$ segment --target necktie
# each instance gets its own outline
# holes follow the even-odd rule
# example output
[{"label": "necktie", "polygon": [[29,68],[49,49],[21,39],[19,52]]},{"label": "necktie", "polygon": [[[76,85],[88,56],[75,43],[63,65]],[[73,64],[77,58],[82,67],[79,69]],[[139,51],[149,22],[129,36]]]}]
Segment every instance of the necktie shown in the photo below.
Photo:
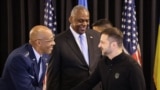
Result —
[{"label": "necktie", "polygon": [[42,58],[40,56],[38,64],[38,73],[39,71],[38,78],[38,82],[40,80],[42,73]]},{"label": "necktie", "polygon": [[88,46],[86,41],[84,35],[81,35],[79,36],[80,40],[80,45],[81,51],[84,57],[87,64],[89,65],[88,51]]}]

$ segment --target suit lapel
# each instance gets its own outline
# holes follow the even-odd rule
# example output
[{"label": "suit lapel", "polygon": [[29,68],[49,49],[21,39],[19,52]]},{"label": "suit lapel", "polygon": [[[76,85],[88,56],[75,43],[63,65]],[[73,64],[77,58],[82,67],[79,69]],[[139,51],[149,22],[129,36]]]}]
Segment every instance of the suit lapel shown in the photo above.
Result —
[{"label": "suit lapel", "polygon": [[34,76],[38,82],[38,77],[39,73],[38,70],[37,61],[34,53],[31,45],[29,44],[27,45],[27,49],[29,52],[29,56],[32,61],[34,65],[33,64],[34,69],[33,67],[34,70],[33,71],[35,72],[35,76]]},{"label": "suit lapel", "polygon": [[70,33],[68,34],[67,35],[67,42],[71,49],[71,51],[72,49],[74,53],[78,56],[80,61],[86,64],[87,64],[85,61],[85,60],[82,53],[81,52],[79,47],[78,46],[78,45],[75,40],[73,35],[72,34],[70,30],[69,29],[67,33]]},{"label": "suit lapel", "polygon": [[42,75],[40,79],[40,82],[42,82],[43,80],[42,76],[43,78],[45,74],[44,70],[45,72],[46,70],[46,63],[48,58],[44,57],[42,59]]},{"label": "suit lapel", "polygon": [[42,83],[43,79],[42,77],[44,77],[45,73],[44,71],[46,71],[46,64],[49,57],[45,56],[42,56],[42,75],[40,81],[38,82],[39,73],[38,70],[37,61],[34,53],[31,45],[29,44],[27,45],[26,46],[26,47],[28,51],[29,55],[28,53],[30,60],[31,58],[32,64],[33,62],[33,67],[34,77],[37,83],[40,83],[38,84]]},{"label": "suit lapel", "polygon": [[96,39],[93,39],[97,37],[95,37],[91,34],[90,33],[88,29],[86,32],[86,33],[88,45],[89,61],[89,67],[94,67],[95,65],[96,60],[95,55],[97,54],[94,54],[98,52],[95,52],[95,48],[99,47],[98,46],[98,44],[96,47],[95,42],[94,40]]},{"label": "suit lapel", "polygon": [[34,72],[35,70],[37,80],[38,80],[39,74],[38,69],[38,65],[36,59],[34,63],[35,64],[34,67]]},{"label": "suit lapel", "polygon": [[89,64],[91,65],[93,61],[94,57],[94,53],[92,52],[94,52],[93,48],[94,50],[93,46],[94,48],[93,37],[93,36],[88,33],[86,33],[88,46],[88,51],[89,55],[88,53],[89,57]]}]

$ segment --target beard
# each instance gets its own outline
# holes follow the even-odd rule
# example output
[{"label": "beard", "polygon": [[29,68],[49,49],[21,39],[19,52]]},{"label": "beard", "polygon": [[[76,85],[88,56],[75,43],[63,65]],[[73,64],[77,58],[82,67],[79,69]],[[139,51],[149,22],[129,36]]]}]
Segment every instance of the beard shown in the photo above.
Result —
[{"label": "beard", "polygon": [[105,56],[109,56],[112,52],[112,51],[110,47],[109,46],[107,50],[106,48],[103,52],[102,50],[102,55]]}]

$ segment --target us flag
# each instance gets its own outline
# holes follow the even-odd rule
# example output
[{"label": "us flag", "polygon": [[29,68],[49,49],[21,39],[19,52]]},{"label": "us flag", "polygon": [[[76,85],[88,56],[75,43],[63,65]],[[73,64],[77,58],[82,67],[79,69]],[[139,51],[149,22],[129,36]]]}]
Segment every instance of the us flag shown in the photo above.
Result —
[{"label": "us flag", "polygon": [[55,8],[53,6],[52,0],[45,0],[45,4],[44,15],[44,25],[45,25],[51,29],[52,29],[54,33],[56,32],[56,28],[57,24],[56,19]]},{"label": "us flag", "polygon": [[135,1],[133,0],[125,0],[124,5],[124,6],[122,14],[122,31],[124,35],[124,39],[123,41],[125,52],[126,52],[132,56],[139,64],[139,65],[143,64],[141,62],[141,56],[140,49],[138,41],[138,37],[137,26],[136,18],[135,5]]},{"label": "us flag", "polygon": [[[52,32],[56,33],[56,28],[57,24],[56,19],[55,8],[53,6],[52,0],[45,0],[44,16],[44,25],[48,27],[52,30]],[[47,71],[48,65],[46,65],[46,71],[45,76],[43,82],[43,89],[41,90],[46,90],[47,76]]]}]

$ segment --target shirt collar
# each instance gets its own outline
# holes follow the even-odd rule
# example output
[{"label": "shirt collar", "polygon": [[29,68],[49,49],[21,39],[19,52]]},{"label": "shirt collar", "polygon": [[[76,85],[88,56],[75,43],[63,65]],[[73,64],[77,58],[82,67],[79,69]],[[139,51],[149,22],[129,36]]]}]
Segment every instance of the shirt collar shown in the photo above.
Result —
[{"label": "shirt collar", "polygon": [[36,58],[37,62],[39,62],[39,59],[41,56],[34,48],[33,46],[32,48]]},{"label": "shirt collar", "polygon": [[108,64],[113,63],[111,64],[118,63],[124,61],[124,59],[123,59],[125,55],[125,53],[123,52],[121,53],[115,57],[111,60],[107,57],[105,57],[105,62]]},{"label": "shirt collar", "polygon": [[[79,38],[79,35],[81,34],[79,34],[73,30],[73,29],[70,25],[70,29],[74,37],[75,38]],[[86,33],[80,35],[84,35],[84,37],[86,37]]]}]

